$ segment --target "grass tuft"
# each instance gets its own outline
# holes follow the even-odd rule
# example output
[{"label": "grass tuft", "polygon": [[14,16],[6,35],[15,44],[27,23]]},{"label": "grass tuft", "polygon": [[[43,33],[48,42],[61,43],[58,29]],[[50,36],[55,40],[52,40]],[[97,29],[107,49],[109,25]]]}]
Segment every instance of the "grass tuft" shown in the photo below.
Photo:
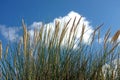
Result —
[{"label": "grass tuft", "polygon": [[[24,20],[22,20],[23,31],[23,35],[22,39],[14,44],[10,45],[7,45],[5,50],[6,51],[2,50],[2,43],[0,40],[0,76],[2,73],[1,80],[118,80],[120,79],[119,74],[120,76],[119,62],[118,62],[120,58],[119,56],[120,51],[119,46],[120,42],[116,42],[120,34],[120,33],[119,29],[110,41],[115,42],[117,43],[113,45],[113,44],[109,42],[110,34],[110,29],[106,32],[104,38],[104,42],[100,44],[100,29],[103,24],[97,27],[93,32],[90,37],[91,43],[87,45],[83,43],[83,39],[85,32],[85,28],[87,27],[83,24],[81,28],[82,30],[79,37],[79,40],[75,40],[76,36],[79,32],[77,32],[77,28],[79,27],[80,21],[82,17],[76,23],[76,17],[75,17],[71,28],[69,28],[71,19],[66,23],[64,23],[64,25],[62,29],[61,30],[61,25],[62,23],[58,21],[55,21],[55,26],[44,25],[40,26],[40,30],[39,31],[36,27],[34,30],[34,34],[33,39],[29,38],[31,37],[28,31],[27,32],[27,27],[24,22]],[[116,67],[113,66],[114,62],[113,64],[114,59],[117,59],[117,62]],[[97,36],[98,42],[99,44],[96,43],[96,33],[98,33]],[[52,28],[50,27],[54,27],[54,31]],[[106,66],[107,63],[110,66]],[[2,55],[6,55],[2,57]]]}]

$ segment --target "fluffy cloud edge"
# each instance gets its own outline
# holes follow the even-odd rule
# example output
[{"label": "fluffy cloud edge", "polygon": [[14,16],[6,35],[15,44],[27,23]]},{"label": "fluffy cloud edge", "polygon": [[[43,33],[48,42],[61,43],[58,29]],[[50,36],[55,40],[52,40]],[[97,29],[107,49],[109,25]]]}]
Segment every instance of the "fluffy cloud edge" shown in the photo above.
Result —
[{"label": "fluffy cloud edge", "polygon": [[19,36],[20,37],[18,33],[21,29],[20,27],[8,27],[5,25],[0,25],[0,31],[1,35],[3,35],[5,39],[11,42],[16,42],[14,41],[18,40]]},{"label": "fluffy cloud edge", "polygon": [[[76,18],[75,22],[75,26],[80,18],[81,18],[80,22],[79,22],[77,30],[78,34],[76,35],[76,39],[79,39],[80,35],[81,35],[83,23],[85,26],[85,34],[83,36],[83,43],[87,44],[91,43],[88,41],[90,41],[90,37],[94,30],[92,26],[91,27],[90,22],[85,18],[87,17],[84,17],[78,13],[73,11],[72,11],[65,16],[57,18],[54,19],[53,22],[51,22],[44,25],[48,27],[46,28],[52,28],[52,31],[56,30],[55,29],[55,22],[58,21],[60,22],[60,30],[62,30],[64,26],[65,22],[66,24],[71,18],[71,20],[68,26],[68,33],[67,31],[68,34],[65,35],[69,35],[69,31],[70,31],[71,28],[75,18]],[[33,22],[33,24],[29,26],[32,27],[30,28],[36,28],[40,27],[42,23],[40,22]],[[32,36],[34,32],[34,30],[33,29],[32,29],[29,31]]]},{"label": "fluffy cloud edge", "polygon": [[[87,17],[84,17],[82,15],[76,12],[72,11],[65,16],[57,18],[54,19],[53,22],[51,22],[44,25],[47,25],[47,27],[50,26],[52,26],[53,32],[55,28],[55,23],[56,19],[58,21],[60,21],[61,25],[61,30],[63,28],[63,24],[67,22],[71,19],[71,20],[68,26],[70,28],[68,29],[69,31],[72,26],[71,26],[73,23],[76,16],[76,20],[75,23],[76,25],[79,19],[81,18],[79,25],[78,23],[78,27],[77,32],[80,32],[76,35],[76,39],[78,39],[80,37],[82,30],[83,23],[85,26],[85,33],[83,37],[83,41],[85,44],[89,44],[90,38],[91,35],[94,30],[92,26],[91,27],[90,22],[85,18]],[[4,25],[0,25],[0,31],[1,33],[4,37],[12,42],[13,42],[17,39],[21,37],[18,33],[21,29],[20,29],[17,27],[8,27]],[[42,24],[42,22],[33,22],[30,26],[26,27],[28,28],[28,32],[29,32],[31,37],[33,37],[34,33],[34,28],[39,28]],[[9,33],[9,39],[8,36],[8,31]],[[69,34],[70,33],[66,34],[69,35]],[[82,17],[83,18],[80,17],[82,16]]]}]

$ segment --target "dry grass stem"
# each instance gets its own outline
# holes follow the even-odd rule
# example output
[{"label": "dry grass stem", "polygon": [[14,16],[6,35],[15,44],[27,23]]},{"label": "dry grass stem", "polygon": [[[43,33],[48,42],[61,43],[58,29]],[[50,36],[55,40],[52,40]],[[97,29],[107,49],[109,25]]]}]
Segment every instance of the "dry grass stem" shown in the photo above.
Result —
[{"label": "dry grass stem", "polygon": [[119,41],[118,43],[117,43],[113,46],[111,50],[110,49],[108,53],[112,53],[115,49],[120,43]]},{"label": "dry grass stem", "polygon": [[118,30],[114,35],[111,40],[111,42],[115,43],[120,35],[120,30]]},{"label": "dry grass stem", "polygon": [[78,21],[76,25],[77,27],[79,25],[82,18],[82,16],[81,16]]},{"label": "dry grass stem", "polygon": [[[2,72],[2,76],[1,80],[120,80],[119,76],[118,69],[112,69],[115,68],[118,66],[119,60],[118,60],[114,62],[113,59],[118,58],[116,59],[120,58],[116,55],[119,55],[119,46],[118,46],[120,42],[115,43],[117,44],[112,45],[108,42],[110,34],[110,29],[107,31],[104,37],[104,42],[99,44],[100,40],[100,29],[103,24],[99,26],[93,30],[91,30],[89,39],[88,44],[82,42],[88,38],[87,34],[90,33],[84,34],[90,29],[86,30],[87,26],[88,25],[82,24],[82,28],[80,22],[80,21],[82,17],[79,18],[79,20],[76,16],[71,22],[71,18],[68,22],[62,24],[62,21],[55,21],[55,25],[51,24],[45,25],[40,26],[40,30],[36,28],[34,30],[34,35],[31,37],[29,33],[27,31],[27,27],[22,19],[23,32],[23,36],[22,38],[23,40],[16,44],[17,43],[11,45],[7,45],[5,50],[2,51],[2,44],[3,44],[0,40],[0,76]],[[112,41],[115,42],[120,34],[120,29],[119,32],[118,30],[114,36],[113,35]],[[117,62],[117,65],[115,64],[115,67],[111,64]],[[7,57],[1,55],[5,54],[6,53]],[[81,33],[78,32],[79,28],[81,31]],[[78,40],[78,35],[76,34],[80,34]],[[96,41],[98,38],[98,44]],[[108,72],[105,71],[107,70]]]},{"label": "dry grass stem", "polygon": [[94,41],[95,36],[97,31],[104,25],[102,24],[96,28],[93,33],[92,37],[91,46]]},{"label": "dry grass stem", "polygon": [[30,49],[30,57],[33,58],[33,49]]},{"label": "dry grass stem", "polygon": [[37,28],[34,28],[34,46],[36,46],[38,38]]},{"label": "dry grass stem", "polygon": [[24,22],[24,20],[22,20],[23,32],[24,30],[23,34],[23,38],[24,50],[24,55],[26,55],[27,47],[27,37],[28,33],[27,35],[27,30],[26,26]]},{"label": "dry grass stem", "polygon": [[48,45],[51,39],[51,34],[52,36],[51,31],[52,29],[51,28],[47,28],[48,30],[47,39],[47,43]]},{"label": "dry grass stem", "polygon": [[21,38],[18,44],[18,55],[20,55],[20,52],[22,44],[22,40]]},{"label": "dry grass stem", "polygon": [[76,25],[75,24],[74,33],[75,33],[78,26],[79,25],[82,18],[82,16],[81,16],[78,21]]},{"label": "dry grass stem", "polygon": [[85,25],[83,23],[82,30],[80,38],[80,42],[82,42],[83,37],[85,30]]},{"label": "dry grass stem", "polygon": [[68,25],[71,20],[71,18],[67,23],[66,25],[65,23],[63,30],[62,28],[62,32],[60,36],[59,45],[60,47],[61,42],[62,42],[65,35],[68,29]]},{"label": "dry grass stem", "polygon": [[106,49],[107,42],[109,38],[111,31],[110,33],[110,28],[109,28],[105,35],[104,40],[104,49]]},{"label": "dry grass stem", "polygon": [[2,59],[2,42],[0,40],[0,59]]},{"label": "dry grass stem", "polygon": [[61,23],[59,21],[55,21],[55,31],[54,34],[56,39],[58,36],[59,31],[60,27],[59,24]]},{"label": "dry grass stem", "polygon": [[70,31],[68,40],[68,44],[70,44],[71,40],[72,35],[73,36],[72,32],[73,33],[75,26],[76,17],[75,17],[71,28]]},{"label": "dry grass stem", "polygon": [[9,45],[7,44],[6,48],[5,59],[7,57],[9,49]]},{"label": "dry grass stem", "polygon": [[98,43],[100,43],[100,28],[98,31]]},{"label": "dry grass stem", "polygon": [[44,25],[42,24],[41,28],[40,28],[38,40],[41,41],[42,41],[42,38],[44,29]]}]

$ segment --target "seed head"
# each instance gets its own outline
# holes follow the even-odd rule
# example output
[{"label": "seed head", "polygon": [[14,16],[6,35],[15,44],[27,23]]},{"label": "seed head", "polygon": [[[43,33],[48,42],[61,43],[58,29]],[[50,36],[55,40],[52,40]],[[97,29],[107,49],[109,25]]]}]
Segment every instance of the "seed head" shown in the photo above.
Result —
[{"label": "seed head", "polygon": [[120,30],[118,30],[114,35],[112,38],[111,42],[116,42],[117,41],[119,36],[120,36]]}]

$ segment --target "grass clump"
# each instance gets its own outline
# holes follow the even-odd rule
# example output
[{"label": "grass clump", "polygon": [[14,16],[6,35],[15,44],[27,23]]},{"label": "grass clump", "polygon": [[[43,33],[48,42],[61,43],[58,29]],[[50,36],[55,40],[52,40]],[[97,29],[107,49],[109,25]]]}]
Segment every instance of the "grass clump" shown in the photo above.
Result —
[{"label": "grass clump", "polygon": [[[100,29],[101,25],[94,30],[90,40],[91,40],[89,45],[84,44],[83,41],[83,37],[85,33],[85,26],[83,23],[82,29],[81,36],[80,34],[79,40],[76,41],[77,28],[81,18],[78,21],[76,25],[75,22],[76,18],[75,17],[71,28],[69,32],[68,30],[69,24],[71,20],[71,19],[66,23],[65,24],[61,31],[60,28],[60,22],[58,21],[55,22],[55,29],[53,32],[51,27],[45,27],[45,25],[41,26],[39,32],[36,28],[34,31],[34,35],[32,41],[31,39],[24,21],[22,21],[23,31],[23,40],[21,40],[13,46],[7,45],[6,50],[7,51],[2,51],[2,42],[0,42],[0,56],[4,56],[0,58],[1,79],[4,80],[119,80],[120,71],[119,66],[119,62],[117,63],[117,67],[116,69],[108,69],[108,67],[105,67],[109,70],[103,70],[103,66],[107,63],[110,64],[110,68],[112,67],[112,61],[115,59],[119,59],[119,53],[120,53],[118,45],[119,45],[119,42],[116,42],[118,38],[119,31],[114,35],[111,41],[109,41],[110,33],[110,28],[106,33],[104,39],[104,43],[98,47],[95,46],[95,38],[98,32],[98,42],[100,42]],[[77,44],[77,48],[74,48],[76,44]]]}]

